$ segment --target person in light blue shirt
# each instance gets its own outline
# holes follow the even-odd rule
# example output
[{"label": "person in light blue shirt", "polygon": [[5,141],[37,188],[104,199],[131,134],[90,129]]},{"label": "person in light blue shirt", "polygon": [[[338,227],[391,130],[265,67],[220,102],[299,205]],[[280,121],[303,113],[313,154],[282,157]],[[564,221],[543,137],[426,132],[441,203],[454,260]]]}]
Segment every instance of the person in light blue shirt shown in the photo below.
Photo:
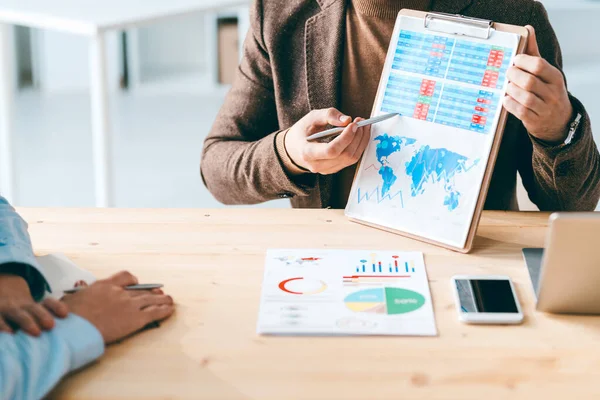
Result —
[{"label": "person in light blue shirt", "polygon": [[38,336],[43,329],[51,329],[53,325],[52,311],[58,317],[66,317],[67,313],[66,307],[55,301],[49,300],[43,305],[35,302],[42,299],[46,291],[50,289],[42,269],[36,261],[25,221],[21,218],[4,198],[0,196],[0,331],[12,331],[10,324],[15,325],[32,335]]},{"label": "person in light blue shirt", "polygon": [[98,330],[86,320],[78,316],[72,314],[64,319],[58,320],[51,331],[45,332],[38,337],[34,337],[20,330],[17,334],[0,333],[0,399],[41,399],[50,391],[63,376],[88,364],[101,356],[104,351],[104,341]]},{"label": "person in light blue shirt", "polygon": [[27,399],[40,399],[47,395],[63,376],[84,366],[100,357],[104,351],[104,346],[126,337],[153,322],[162,320],[172,315],[174,308],[173,299],[160,291],[144,292],[125,291],[125,287],[137,283],[137,278],[127,272],[121,272],[107,279],[98,281],[89,287],[75,294],[67,296],[60,301],[49,299],[39,303],[46,290],[50,290],[42,268],[36,261],[25,221],[20,217],[4,198],[0,197],[0,400]]}]

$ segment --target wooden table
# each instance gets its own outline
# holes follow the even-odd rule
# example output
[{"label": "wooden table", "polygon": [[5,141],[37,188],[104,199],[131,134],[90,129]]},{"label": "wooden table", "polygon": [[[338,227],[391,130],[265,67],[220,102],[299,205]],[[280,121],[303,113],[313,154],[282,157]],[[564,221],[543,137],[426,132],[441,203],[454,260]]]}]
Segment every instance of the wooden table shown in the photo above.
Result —
[{"label": "wooden table", "polygon": [[[163,282],[179,304],[176,315],[159,329],[148,331],[108,350],[103,360],[63,381],[51,398],[88,399],[361,399],[493,399],[600,398],[600,317],[553,316],[536,313],[531,285],[520,252],[522,247],[543,245],[548,214],[485,212],[473,255],[461,255],[348,222],[340,211],[322,210],[99,210],[23,209],[38,253],[63,252],[99,277],[127,268],[146,282]],[[255,334],[265,250],[280,247],[319,248],[349,248],[415,250],[424,251],[440,336],[436,338],[291,338],[261,337]],[[527,318],[523,325],[511,327],[469,326],[457,322],[449,279],[457,273],[506,274],[514,279]]]}]

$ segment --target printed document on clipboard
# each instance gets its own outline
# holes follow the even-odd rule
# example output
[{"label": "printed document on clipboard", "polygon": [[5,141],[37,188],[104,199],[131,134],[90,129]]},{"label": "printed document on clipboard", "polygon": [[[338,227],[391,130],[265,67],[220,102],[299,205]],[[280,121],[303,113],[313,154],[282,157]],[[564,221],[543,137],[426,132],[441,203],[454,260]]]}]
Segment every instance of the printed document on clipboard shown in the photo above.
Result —
[{"label": "printed document on clipboard", "polygon": [[391,231],[462,252],[470,251],[487,192],[506,120],[506,112],[501,105],[508,83],[507,72],[517,54],[523,51],[527,37],[527,29],[458,16],[403,10],[398,16],[374,106],[373,116],[394,112],[402,115],[372,127],[371,140],[358,167],[346,212],[351,220]]}]

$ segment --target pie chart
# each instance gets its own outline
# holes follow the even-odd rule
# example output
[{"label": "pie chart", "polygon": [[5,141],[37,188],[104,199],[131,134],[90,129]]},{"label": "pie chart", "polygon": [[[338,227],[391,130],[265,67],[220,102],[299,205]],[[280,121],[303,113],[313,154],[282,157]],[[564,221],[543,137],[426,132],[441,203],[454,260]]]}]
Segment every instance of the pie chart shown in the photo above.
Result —
[{"label": "pie chart", "polygon": [[425,298],[419,293],[407,289],[386,287],[384,288],[377,288],[358,291],[350,294],[343,300],[348,309],[354,312],[358,312],[393,315],[403,314],[415,311],[422,307],[425,302]]}]

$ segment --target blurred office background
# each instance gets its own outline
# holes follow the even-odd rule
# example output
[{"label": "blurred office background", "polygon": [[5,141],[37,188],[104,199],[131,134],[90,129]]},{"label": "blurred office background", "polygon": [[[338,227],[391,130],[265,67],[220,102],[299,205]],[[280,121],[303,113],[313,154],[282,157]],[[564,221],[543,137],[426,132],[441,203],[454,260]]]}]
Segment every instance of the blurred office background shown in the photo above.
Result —
[{"label": "blurred office background", "polygon": [[[109,35],[107,42],[114,154],[115,194],[117,207],[222,207],[202,185],[199,173],[199,162],[203,142],[222,103],[240,56],[241,43],[248,29],[248,5],[178,18],[136,29]],[[17,65],[16,77],[14,152],[17,186],[15,201],[19,206],[94,206],[94,194],[89,89],[88,38],[50,31],[17,27],[14,34]],[[544,0],[561,43],[570,90],[586,105],[596,128],[595,133],[600,140],[600,22],[600,3],[594,0]],[[288,201],[274,201],[262,207],[289,207]],[[522,192],[520,202],[524,210],[532,207]]]}]

